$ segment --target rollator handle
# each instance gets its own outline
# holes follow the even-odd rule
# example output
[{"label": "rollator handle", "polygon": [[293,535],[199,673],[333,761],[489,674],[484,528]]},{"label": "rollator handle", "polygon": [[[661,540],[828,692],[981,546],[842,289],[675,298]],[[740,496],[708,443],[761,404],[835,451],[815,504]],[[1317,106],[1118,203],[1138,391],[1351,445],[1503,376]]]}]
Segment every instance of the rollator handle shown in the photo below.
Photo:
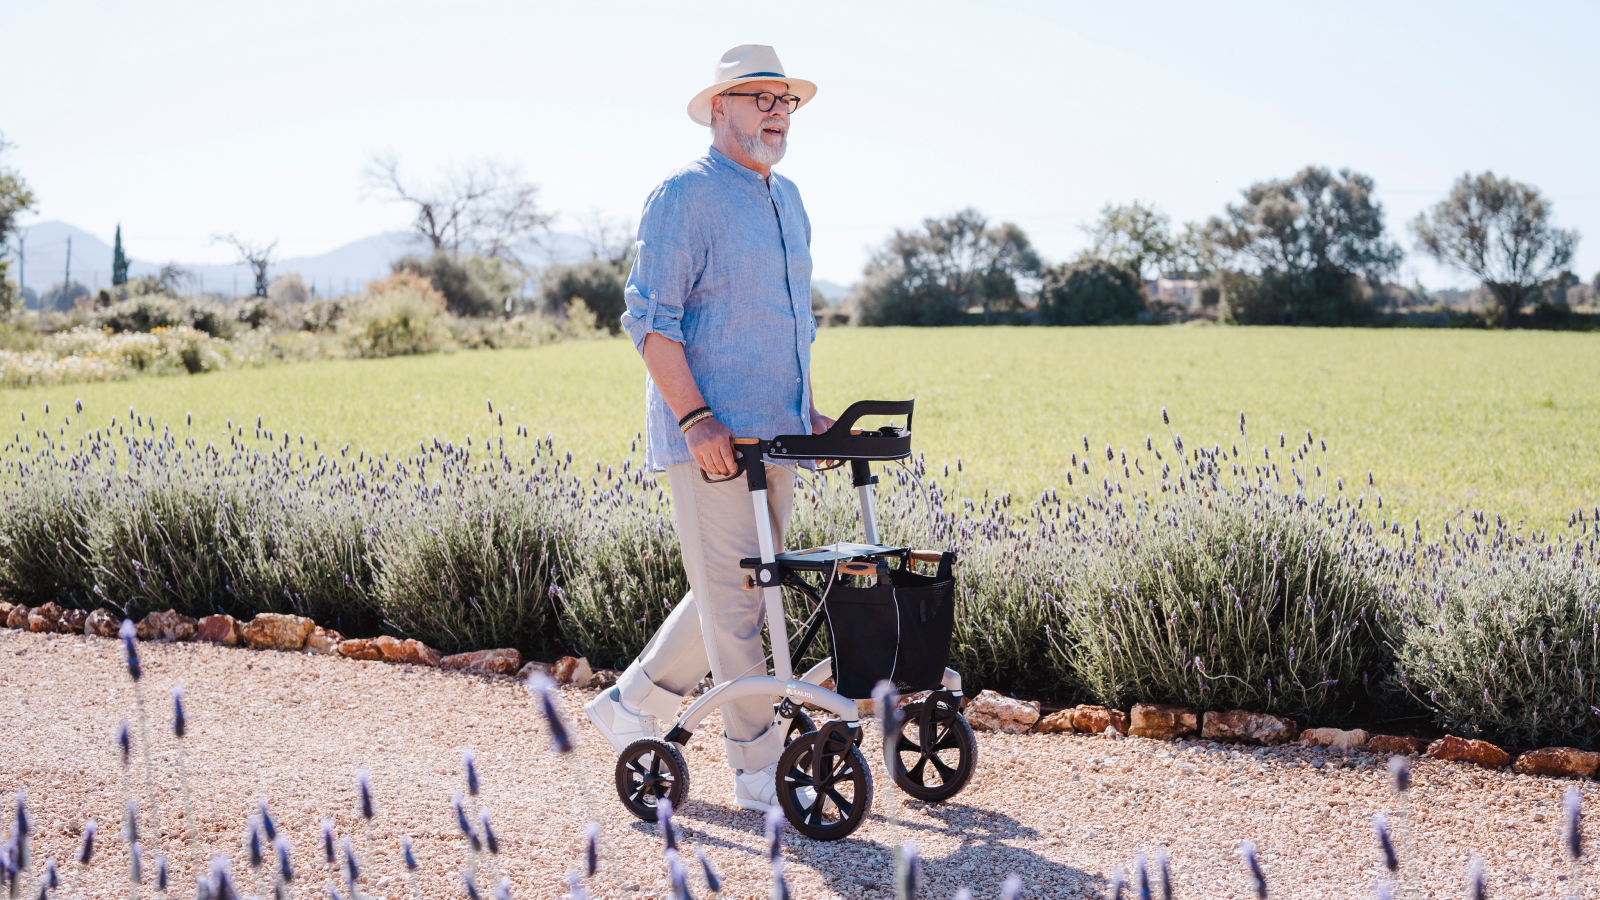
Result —
[{"label": "rollator handle", "polygon": [[912,560],[920,562],[937,563],[941,562],[944,554],[940,551],[918,550],[910,550],[909,555]]},{"label": "rollator handle", "polygon": [[856,562],[842,562],[837,564],[836,570],[839,574],[861,576],[873,576],[879,574],[879,567],[876,563]]}]

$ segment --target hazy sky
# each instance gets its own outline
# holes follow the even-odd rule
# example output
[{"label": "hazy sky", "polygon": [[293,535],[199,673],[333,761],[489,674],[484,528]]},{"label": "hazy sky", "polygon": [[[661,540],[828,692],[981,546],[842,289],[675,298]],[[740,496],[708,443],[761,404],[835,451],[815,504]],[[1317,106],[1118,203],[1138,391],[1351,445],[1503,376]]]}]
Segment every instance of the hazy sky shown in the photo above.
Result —
[{"label": "hazy sky", "polygon": [[[709,145],[708,132],[689,121],[684,108],[729,45],[773,43],[790,73],[819,83],[816,101],[797,114],[783,171],[798,182],[812,220],[817,277],[849,284],[890,230],[969,205],[1024,227],[1049,259],[1069,258],[1085,243],[1080,228],[1107,202],[1152,201],[1178,221],[1215,215],[1253,180],[1288,176],[1311,163],[1373,175],[1393,233],[1410,249],[1404,224],[1463,172],[1487,169],[1538,185],[1553,201],[1557,223],[1583,231],[1576,268],[1587,281],[1600,266],[1600,2],[1565,3],[999,3],[850,3],[759,4],[227,2],[97,3],[0,1],[0,131],[20,146],[9,157],[41,199],[35,219],[63,219],[108,238],[119,220],[131,253],[143,259],[225,263],[231,254],[208,240],[217,231],[279,242],[282,255],[317,254],[359,237],[407,225],[405,209],[362,197],[360,171],[373,151],[392,150],[419,176],[453,160],[492,156],[521,163],[568,229],[589,209],[634,219],[651,185]],[[1468,283],[1411,255],[1401,274],[1437,286]]]}]

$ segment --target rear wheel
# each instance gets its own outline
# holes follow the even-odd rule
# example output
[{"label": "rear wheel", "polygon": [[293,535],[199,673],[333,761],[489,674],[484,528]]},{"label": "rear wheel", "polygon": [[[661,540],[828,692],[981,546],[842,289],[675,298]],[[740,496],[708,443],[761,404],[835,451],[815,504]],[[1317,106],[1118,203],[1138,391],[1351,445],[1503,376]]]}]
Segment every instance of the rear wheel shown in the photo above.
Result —
[{"label": "rear wheel", "polygon": [[885,763],[896,784],[909,795],[925,802],[942,802],[960,792],[970,780],[976,768],[977,745],[972,728],[960,713],[952,696],[935,694],[927,700],[907,705],[904,711],[905,718],[893,753],[885,743]]},{"label": "rear wheel", "polygon": [[859,826],[871,804],[873,789],[871,774],[861,751],[849,740],[829,739],[823,733],[811,732],[798,737],[787,747],[779,761],[776,786],[779,803],[787,819],[801,833],[816,840],[831,841],[848,836]]},{"label": "rear wheel", "polygon": [[616,785],[619,797],[629,812],[645,822],[657,821],[657,806],[662,799],[670,800],[675,809],[681,808],[689,790],[689,771],[685,760],[676,744],[655,738],[637,740],[623,749],[615,768]]}]

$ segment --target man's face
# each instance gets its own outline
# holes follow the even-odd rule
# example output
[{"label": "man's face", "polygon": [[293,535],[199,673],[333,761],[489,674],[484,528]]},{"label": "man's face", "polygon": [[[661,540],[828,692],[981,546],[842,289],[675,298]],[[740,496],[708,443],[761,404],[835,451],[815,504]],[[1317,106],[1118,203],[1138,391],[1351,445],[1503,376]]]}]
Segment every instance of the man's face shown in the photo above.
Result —
[{"label": "man's face", "polygon": [[[738,96],[718,96],[713,99],[713,126],[720,132],[724,129],[755,162],[768,166],[774,165],[783,158],[786,148],[786,136],[790,126],[790,116],[787,106],[781,102],[775,102],[771,111],[763,112],[759,109],[756,97]],[[742,84],[733,89],[737,94],[768,92],[780,96],[788,93],[788,86],[782,81],[762,81]]]}]

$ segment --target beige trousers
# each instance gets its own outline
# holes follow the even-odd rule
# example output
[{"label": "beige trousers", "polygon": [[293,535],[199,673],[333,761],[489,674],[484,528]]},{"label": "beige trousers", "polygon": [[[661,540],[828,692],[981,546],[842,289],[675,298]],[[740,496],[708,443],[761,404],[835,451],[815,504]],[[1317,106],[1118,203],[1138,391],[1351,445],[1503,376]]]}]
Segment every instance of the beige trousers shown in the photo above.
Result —
[{"label": "beige trousers", "polygon": [[[759,556],[753,504],[745,477],[718,484],[705,484],[695,462],[667,467],[675,520],[691,591],[675,606],[660,629],[617,682],[620,696],[668,726],[676,717],[682,700],[709,672],[717,684],[744,676],[768,674],[763,646],[764,605],[761,591],[743,589],[749,570],[740,569],[740,559]],[[754,697],[721,706],[729,765],[736,770],[755,771],[777,762],[783,750],[783,736],[776,727],[772,700]],[[782,467],[767,463],[768,505],[775,548],[780,550],[793,506],[794,475]]]}]

